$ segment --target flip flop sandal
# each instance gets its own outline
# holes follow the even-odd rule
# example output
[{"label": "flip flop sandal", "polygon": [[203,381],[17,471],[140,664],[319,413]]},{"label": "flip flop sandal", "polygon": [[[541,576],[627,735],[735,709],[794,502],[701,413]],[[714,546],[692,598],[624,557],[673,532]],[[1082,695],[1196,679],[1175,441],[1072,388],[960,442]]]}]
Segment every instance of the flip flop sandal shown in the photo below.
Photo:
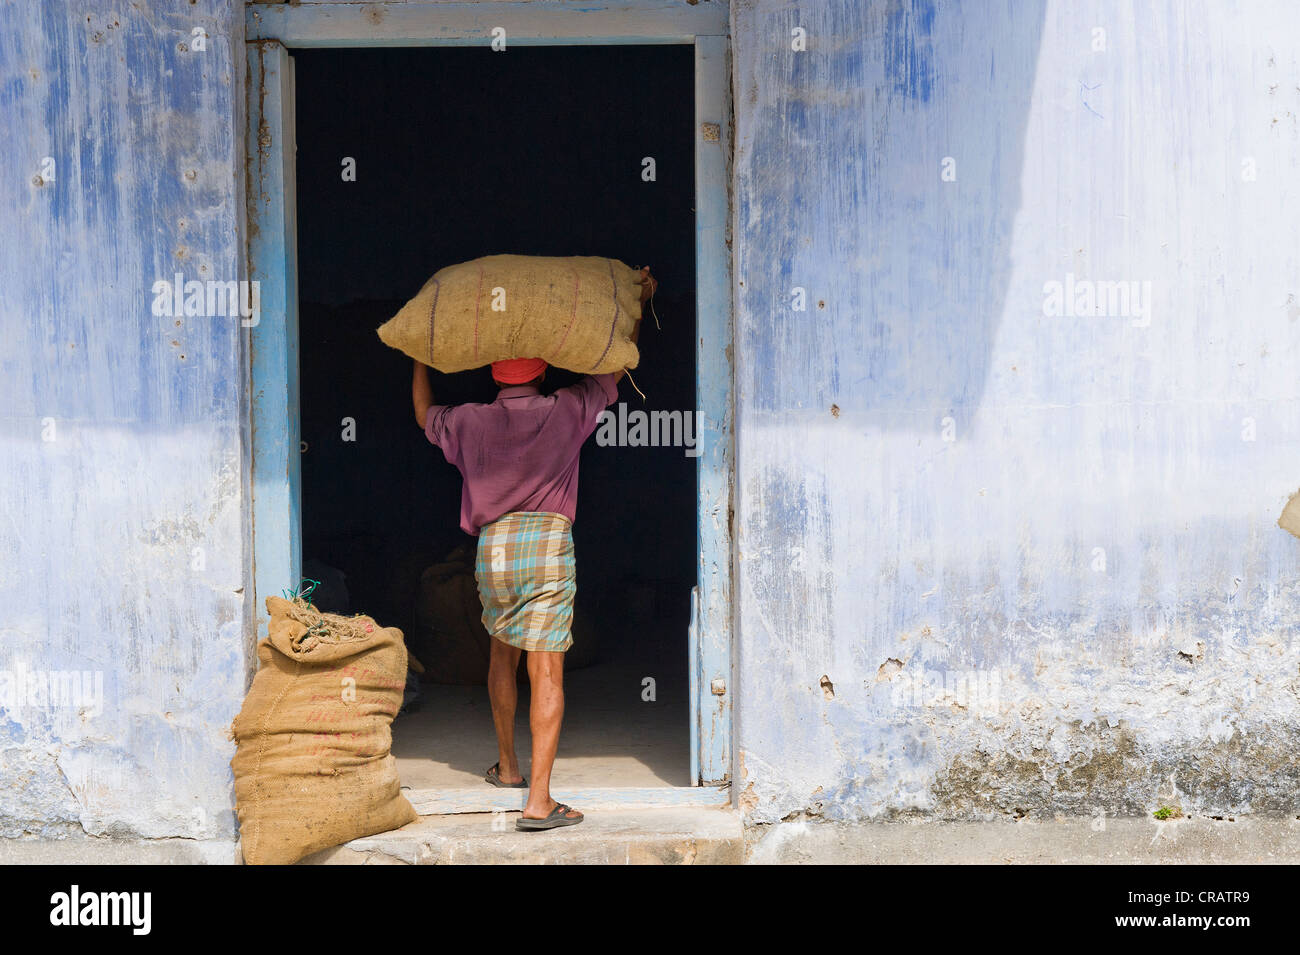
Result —
[{"label": "flip flop sandal", "polygon": [[522,778],[520,782],[516,783],[507,783],[500,778],[499,761],[487,770],[484,777],[485,781],[500,788],[527,789],[529,784],[526,778]]},{"label": "flip flop sandal", "polygon": [[580,814],[575,818],[569,818],[566,814],[575,810],[563,804],[558,804],[547,817],[539,819],[520,817],[516,822],[516,829],[522,831],[538,831],[580,824],[584,819],[584,815]]}]

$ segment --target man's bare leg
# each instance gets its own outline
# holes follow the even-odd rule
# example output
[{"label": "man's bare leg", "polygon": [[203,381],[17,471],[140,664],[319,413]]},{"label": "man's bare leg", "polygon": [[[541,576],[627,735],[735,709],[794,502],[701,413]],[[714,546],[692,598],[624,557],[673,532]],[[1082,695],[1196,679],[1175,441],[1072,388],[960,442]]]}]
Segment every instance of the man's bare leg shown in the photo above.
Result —
[{"label": "man's bare leg", "polygon": [[523,778],[518,765],[514,741],[514,728],[517,703],[517,670],[519,658],[522,651],[494,637],[490,639],[491,646],[488,679],[488,689],[499,750],[499,777],[502,782],[518,784]]},{"label": "man's bare leg", "polygon": [[[531,690],[530,723],[532,742],[531,778],[528,799],[523,812],[525,818],[546,818],[556,805],[549,792],[549,782],[557,749],[564,708],[563,681],[564,652],[530,651],[526,658]],[[572,810],[567,814],[569,818],[578,818],[582,814]]]}]

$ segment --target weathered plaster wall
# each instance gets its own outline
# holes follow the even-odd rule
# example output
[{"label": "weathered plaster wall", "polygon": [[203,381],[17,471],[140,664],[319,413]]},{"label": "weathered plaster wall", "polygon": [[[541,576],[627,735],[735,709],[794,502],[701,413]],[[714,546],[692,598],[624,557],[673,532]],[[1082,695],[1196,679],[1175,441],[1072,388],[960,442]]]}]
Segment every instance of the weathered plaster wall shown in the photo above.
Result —
[{"label": "weathered plaster wall", "polygon": [[[843,820],[912,812],[968,817],[1052,811],[1136,813],[1166,802],[1204,811],[1293,810],[1298,732],[1296,542],[1272,525],[1296,478],[1297,191],[1300,19],[1288,2],[925,3],[919,0],[735,0],[738,720],[742,805],[760,823],[803,810]],[[233,834],[226,729],[245,688],[252,612],[242,594],[248,564],[243,333],[230,318],[160,320],[149,311],[156,278],[241,278],[243,31],[233,0],[113,5],[0,1],[0,116],[4,133],[0,259],[0,670],[103,672],[103,710],[18,705],[0,711],[0,834],[110,833],[226,839]],[[1069,274],[1092,281],[1151,281],[1149,324],[1143,316],[1046,317],[1042,286]],[[925,674],[983,679],[984,695],[940,691]],[[793,26],[807,28],[807,52],[790,50]],[[188,49],[193,27],[207,29],[208,50]],[[791,311],[792,287],[807,289],[808,311]],[[1106,51],[1092,52],[1094,27],[1106,30]],[[942,181],[943,158],[955,160],[956,181]]]},{"label": "weathered plaster wall", "polygon": [[[153,316],[151,288],[156,279],[239,279],[242,246],[244,69],[242,10],[233,0],[157,3],[6,0],[0,4],[0,121],[3,125],[0,266],[0,569],[0,673],[99,672],[103,680],[103,705],[52,706],[38,695],[0,708],[0,835],[88,833],[230,839],[235,832],[226,729],[242,698],[250,659],[245,600],[247,460],[240,439],[246,360],[239,319]],[[196,26],[207,32],[206,51],[192,48]]]},{"label": "weathered plaster wall", "polygon": [[[1273,524],[1296,484],[1300,218],[1300,11],[1290,2],[928,2],[924,0],[735,0],[732,6],[736,108],[736,363],[738,455],[738,738],[742,806],[759,823],[802,811],[845,820],[917,812],[958,818],[1059,812],[1136,814],[1167,804],[1207,813],[1295,810],[1300,719],[1297,542]],[[1052,317],[1044,313],[1044,284],[1075,280],[1150,282],[1150,312]],[[807,52],[791,51],[792,27],[807,29]],[[792,311],[793,287],[807,289],[808,311]],[[983,694],[941,683],[972,675]],[[955,160],[956,181],[942,179],[944,157]]]}]

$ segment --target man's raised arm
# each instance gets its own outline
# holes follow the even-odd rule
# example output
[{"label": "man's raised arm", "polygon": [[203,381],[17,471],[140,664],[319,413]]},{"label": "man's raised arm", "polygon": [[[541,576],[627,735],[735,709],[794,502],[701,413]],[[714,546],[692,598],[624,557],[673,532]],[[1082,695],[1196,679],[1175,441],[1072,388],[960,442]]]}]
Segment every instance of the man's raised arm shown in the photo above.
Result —
[{"label": "man's raised arm", "polygon": [[425,428],[429,409],[433,404],[433,396],[427,366],[415,359],[412,383],[412,398],[415,416],[418,425],[422,430]]}]

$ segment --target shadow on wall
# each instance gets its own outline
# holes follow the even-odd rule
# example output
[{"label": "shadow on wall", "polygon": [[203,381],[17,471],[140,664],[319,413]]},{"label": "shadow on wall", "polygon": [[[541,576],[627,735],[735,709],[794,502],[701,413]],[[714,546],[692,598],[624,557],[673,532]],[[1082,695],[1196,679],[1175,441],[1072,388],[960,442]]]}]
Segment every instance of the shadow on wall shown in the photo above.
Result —
[{"label": "shadow on wall", "polygon": [[[771,316],[776,320],[744,322],[737,332],[744,344],[740,384],[749,407],[762,412],[839,405],[856,412],[884,412],[880,427],[933,429],[939,417],[958,405],[973,409],[981,399],[1010,274],[1009,246],[1020,199],[1019,172],[1045,11],[1044,0],[960,7],[919,0],[880,0],[798,11],[812,57],[791,51],[789,14],[754,16],[753,34],[774,36],[785,51],[774,56],[771,43],[742,44],[737,75],[754,79],[736,94],[749,131],[738,141],[738,218],[747,238],[738,267],[738,315]],[[795,311],[797,290],[804,289],[807,311]]]}]

